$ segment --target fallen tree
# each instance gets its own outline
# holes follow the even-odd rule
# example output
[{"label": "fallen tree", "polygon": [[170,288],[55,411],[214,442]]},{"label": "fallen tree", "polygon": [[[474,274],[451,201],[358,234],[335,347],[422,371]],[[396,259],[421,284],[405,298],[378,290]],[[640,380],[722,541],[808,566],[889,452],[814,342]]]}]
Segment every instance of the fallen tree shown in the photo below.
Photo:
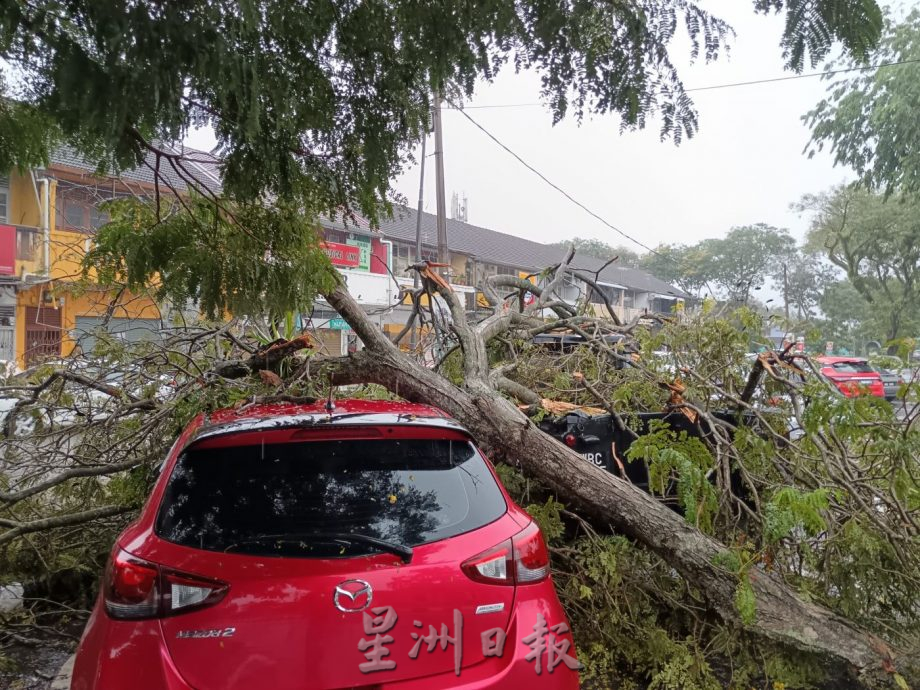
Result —
[{"label": "fallen tree", "polygon": [[[884,478],[897,473],[879,468],[879,452],[895,457],[905,448],[875,445],[901,433],[906,444],[916,442],[913,430],[862,407],[823,406],[820,390],[808,391],[818,422],[805,410],[793,409],[807,436],[795,444],[777,430],[768,414],[753,406],[754,391],[772,383],[794,390],[805,384],[781,377],[785,362],[767,357],[757,360],[754,376],[725,376],[737,363],[711,343],[747,344],[744,328],[711,315],[697,325],[666,322],[657,334],[639,323],[618,324],[560,300],[556,292],[568,269],[568,257],[537,285],[507,276],[495,276],[482,289],[492,305],[473,320],[429,266],[418,267],[425,280],[411,303],[446,355],[435,369],[389,340],[340,285],[327,291],[326,299],[358,333],[365,347],[348,357],[325,357],[312,351],[308,335],[239,323],[174,329],[162,342],[131,347],[99,338],[103,351],[72,358],[64,365],[47,365],[8,380],[2,393],[16,399],[4,418],[3,485],[0,495],[0,574],[21,580],[77,570],[92,583],[114,535],[144,500],[157,463],[182,424],[199,411],[263,401],[295,401],[329,395],[330,375],[335,385],[374,384],[373,395],[389,394],[438,406],[459,419],[496,458],[549,488],[565,505],[564,519],[596,535],[581,542],[554,527],[557,565],[578,558],[582,569],[603,568],[604,548],[631,549],[633,586],[615,594],[601,581],[596,597],[620,597],[591,614],[605,616],[642,593],[660,620],[655,631],[677,641],[685,634],[697,651],[712,646],[715,636],[734,638],[752,655],[775,654],[788,668],[819,666],[796,686],[805,687],[817,678],[870,688],[915,681],[916,609],[917,504],[886,494]],[[617,423],[631,428],[630,409],[667,406],[715,428],[702,452],[715,469],[715,483],[697,487],[687,500],[713,503],[708,519],[701,509],[681,515],[621,477],[599,469],[537,428],[543,398],[561,398],[572,384],[580,391],[574,398],[610,411]],[[855,591],[877,585],[879,602],[852,611],[826,592],[853,586],[835,576],[821,579],[824,564],[857,571]],[[885,542],[872,547],[874,563],[864,567],[836,538],[857,518]],[[532,336],[561,326],[584,339],[571,354],[551,353],[528,344]],[[707,401],[716,396],[760,419],[758,435],[715,418]],[[825,483],[831,496],[815,503],[814,515],[775,512],[790,491],[820,494]],[[418,296],[437,291],[451,308],[451,318],[435,329]],[[632,356],[658,347],[658,338],[675,344],[676,370]],[[628,677],[649,676],[662,647],[640,641],[649,656],[634,659]],[[577,573],[560,571],[557,580],[577,587],[562,596],[574,615],[585,599]],[[665,434],[659,441],[661,458],[687,451],[687,440]],[[742,473],[750,495],[733,496],[728,471]],[[592,641],[591,620],[572,618],[577,640]],[[736,683],[737,671],[722,667],[696,675]],[[801,550],[814,550],[813,572],[794,572]],[[742,445],[754,443],[764,455],[764,469],[738,451]],[[594,687],[610,687],[612,675],[601,664],[594,668]],[[749,678],[788,678],[757,663]],[[724,667],[735,663],[734,657],[710,651],[705,656]],[[895,568],[903,573],[887,590],[880,579]],[[630,349],[611,344],[614,333],[631,341]],[[777,538],[765,538],[778,521],[787,523]],[[635,544],[603,542],[606,533]],[[700,351],[698,360],[688,361],[690,343]],[[537,295],[532,305],[521,299],[522,290]],[[770,471],[778,478],[773,487],[762,478]],[[606,644],[623,645],[614,631]],[[631,389],[646,386],[646,398]]]},{"label": "fallen tree", "polygon": [[[539,315],[544,308],[556,308],[561,319],[554,324],[577,328],[575,315],[560,307],[553,291],[567,269],[568,259],[556,269],[555,279],[541,291],[534,305],[521,310],[516,294],[497,304],[493,314],[477,324],[470,324],[460,302],[441,283],[434,286],[451,307],[452,329],[462,353],[462,384],[458,386],[414,361],[375,327],[342,285],[326,294],[326,298],[359,335],[366,347],[336,367],[336,383],[377,383],[411,401],[437,405],[459,420],[488,448],[553,487],[566,502],[596,521],[632,538],[662,558],[699,591],[706,603],[723,621],[796,650],[819,656],[835,673],[848,676],[854,684],[874,685],[891,683],[891,674],[920,683],[915,659],[901,653],[873,634],[859,629],[843,617],[807,601],[775,575],[763,569],[748,570],[745,580],[754,598],[754,616],[745,616],[738,606],[739,573],[721,565],[732,558],[727,546],[700,532],[673,511],[624,480],[585,462],[578,454],[540,431],[532,421],[500,392],[501,381],[490,366],[487,349],[490,340],[519,327],[546,328]],[[534,290],[529,284],[517,288]]]}]

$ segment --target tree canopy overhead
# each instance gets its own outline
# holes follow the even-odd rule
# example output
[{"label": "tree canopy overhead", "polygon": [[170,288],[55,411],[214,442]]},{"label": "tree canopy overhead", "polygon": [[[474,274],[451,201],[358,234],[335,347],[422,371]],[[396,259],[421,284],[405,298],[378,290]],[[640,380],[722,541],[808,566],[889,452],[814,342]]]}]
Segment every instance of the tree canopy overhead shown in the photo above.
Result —
[{"label": "tree canopy overhead", "polygon": [[812,129],[811,154],[828,145],[838,164],[852,167],[866,186],[890,194],[898,190],[909,193],[920,192],[920,131],[917,127],[917,113],[920,108],[920,10],[914,9],[902,23],[889,22],[880,46],[873,56],[873,63],[891,65],[834,82],[828,89],[828,96],[803,118]]},{"label": "tree canopy overhead", "polygon": [[[697,130],[697,116],[668,52],[681,24],[690,38],[692,56],[713,59],[725,48],[731,27],[690,0],[641,0],[619,3],[586,0],[575,2],[481,0],[437,3],[312,0],[269,0],[105,3],[88,0],[16,0],[0,6],[0,57],[13,66],[19,87],[15,96],[33,106],[90,157],[112,170],[141,164],[146,141],[180,141],[191,126],[210,125],[218,138],[227,192],[246,201],[266,194],[300,200],[308,210],[320,211],[353,205],[374,218],[389,193],[389,183],[427,123],[432,86],[445,86],[462,98],[470,96],[478,79],[491,79],[503,65],[535,70],[542,78],[542,96],[557,121],[570,112],[616,113],[623,127],[643,127],[652,114],[661,115],[662,135],[679,141]],[[798,69],[825,56],[835,40],[841,40],[854,59],[864,59],[878,38],[881,14],[875,0],[754,0],[756,12],[788,11],[782,44],[789,68]]]}]

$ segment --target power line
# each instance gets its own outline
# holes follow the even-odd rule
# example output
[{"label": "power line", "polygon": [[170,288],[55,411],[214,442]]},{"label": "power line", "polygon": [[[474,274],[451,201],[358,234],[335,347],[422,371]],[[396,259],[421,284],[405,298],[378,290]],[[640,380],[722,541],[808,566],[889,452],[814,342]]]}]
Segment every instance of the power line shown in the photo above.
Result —
[{"label": "power line", "polygon": [[920,63],[920,59],[909,59],[895,62],[881,63],[860,67],[854,67],[795,75],[788,75],[780,77],[699,87],[686,89],[685,92],[694,92],[739,87],[809,78],[829,76],[846,73],[866,71],[909,64]]},{"label": "power line", "polygon": [[[683,90],[688,93],[723,89],[781,82],[809,78],[822,77],[854,72],[860,72],[904,65],[920,63],[920,59],[908,59],[903,61],[886,62],[859,67],[841,68],[841,69],[792,75],[770,78],[689,88]],[[454,110],[519,108],[524,107],[540,107],[546,104],[538,102],[524,103],[494,104],[488,105],[450,106]]]},{"label": "power line", "polygon": [[[543,105],[539,103],[471,106],[460,107],[449,101],[450,109],[459,111],[463,116],[501,148],[543,181],[585,212],[624,238],[651,253],[682,267],[681,262],[648,246],[614,225],[576,199],[569,193],[550,180],[546,176],[523,159],[467,113],[467,109],[480,108],[526,107]],[[821,76],[825,76],[909,64],[920,63],[920,58],[884,63],[862,67],[854,67],[828,71],[758,80],[693,88],[685,91],[698,91],[745,86]]]},{"label": "power line", "polygon": [[591,216],[621,236],[649,252],[673,262],[677,265],[681,265],[679,261],[648,246],[617,227],[576,199],[565,190],[550,180],[542,173],[523,159],[495,136],[481,125],[461,108],[455,108],[467,119],[495,143],[543,181]]}]

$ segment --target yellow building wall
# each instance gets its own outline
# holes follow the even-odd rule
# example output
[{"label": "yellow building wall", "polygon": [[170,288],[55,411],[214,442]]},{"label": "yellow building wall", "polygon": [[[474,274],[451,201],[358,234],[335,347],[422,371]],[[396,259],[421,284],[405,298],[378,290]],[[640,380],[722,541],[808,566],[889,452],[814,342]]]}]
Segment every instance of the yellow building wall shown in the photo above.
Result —
[{"label": "yellow building wall", "polygon": [[82,278],[82,261],[86,253],[90,237],[85,233],[53,229],[51,233],[50,253],[51,263],[51,278],[55,281],[76,281]]},{"label": "yellow building wall", "polygon": [[[25,367],[24,354],[26,350],[26,308],[43,305],[61,310],[61,354],[66,357],[73,352],[75,344],[71,337],[78,316],[100,316],[106,313],[114,293],[99,289],[90,289],[76,283],[82,278],[82,260],[88,247],[89,235],[56,228],[56,182],[51,179],[49,192],[50,262],[50,280],[19,290],[16,309],[16,350],[19,367]],[[14,171],[9,175],[10,197],[9,224],[41,229],[41,210],[30,175]],[[113,318],[131,318],[160,319],[160,312],[155,302],[148,297],[124,293],[113,313]],[[43,237],[40,231],[34,261],[16,260],[17,275],[33,274],[38,280],[43,272]],[[39,198],[42,190],[39,184]]]},{"label": "yellow building wall", "polygon": [[[93,290],[81,294],[57,293],[58,301],[63,300],[62,329],[62,356],[69,356],[73,351],[75,343],[70,336],[76,327],[76,317],[81,316],[104,316],[115,294],[109,291]],[[162,316],[156,304],[148,297],[124,293],[112,313],[112,318],[158,319]]]},{"label": "yellow building wall", "polygon": [[[43,195],[42,185],[38,183],[34,184],[30,174],[23,174],[13,170],[9,176],[9,198],[8,223],[14,225],[35,228],[38,244],[33,259],[29,260],[16,259],[15,268],[17,275],[42,273],[43,269],[43,254],[41,250],[42,230],[42,212],[40,203]],[[55,222],[55,205],[56,181],[50,179],[49,188],[49,226],[53,229]]]},{"label": "yellow building wall", "polygon": [[[8,212],[8,220],[9,224],[37,227],[41,226],[41,211],[37,202],[35,190],[30,174],[24,175],[14,170],[9,175],[9,186],[10,202]],[[39,194],[41,194],[41,189],[39,185]]]}]

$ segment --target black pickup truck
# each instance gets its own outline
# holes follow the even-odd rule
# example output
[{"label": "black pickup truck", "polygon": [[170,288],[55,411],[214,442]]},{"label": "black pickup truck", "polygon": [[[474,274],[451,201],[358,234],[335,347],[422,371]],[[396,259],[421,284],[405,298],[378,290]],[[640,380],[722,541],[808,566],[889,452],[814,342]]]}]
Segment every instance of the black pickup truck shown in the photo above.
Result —
[{"label": "black pickup truck", "polygon": [[[566,414],[553,418],[547,418],[540,422],[539,428],[579,453],[585,460],[618,476],[626,476],[630,482],[646,491],[650,490],[647,466],[642,460],[629,461],[627,453],[634,439],[632,434],[619,427],[615,419],[609,414],[599,414],[591,415],[579,410],[574,410]],[[656,413],[639,413],[633,416],[632,429],[639,437],[649,432],[651,421],[662,420],[675,432],[685,431],[688,436],[704,438],[713,432],[709,423],[704,418],[694,422],[679,411]],[[739,423],[738,414],[731,412],[716,412],[713,416],[734,426]],[[732,473],[732,488],[736,495],[743,495],[744,491],[739,477]],[[757,424],[756,418],[752,415],[741,415],[740,424]]]}]

